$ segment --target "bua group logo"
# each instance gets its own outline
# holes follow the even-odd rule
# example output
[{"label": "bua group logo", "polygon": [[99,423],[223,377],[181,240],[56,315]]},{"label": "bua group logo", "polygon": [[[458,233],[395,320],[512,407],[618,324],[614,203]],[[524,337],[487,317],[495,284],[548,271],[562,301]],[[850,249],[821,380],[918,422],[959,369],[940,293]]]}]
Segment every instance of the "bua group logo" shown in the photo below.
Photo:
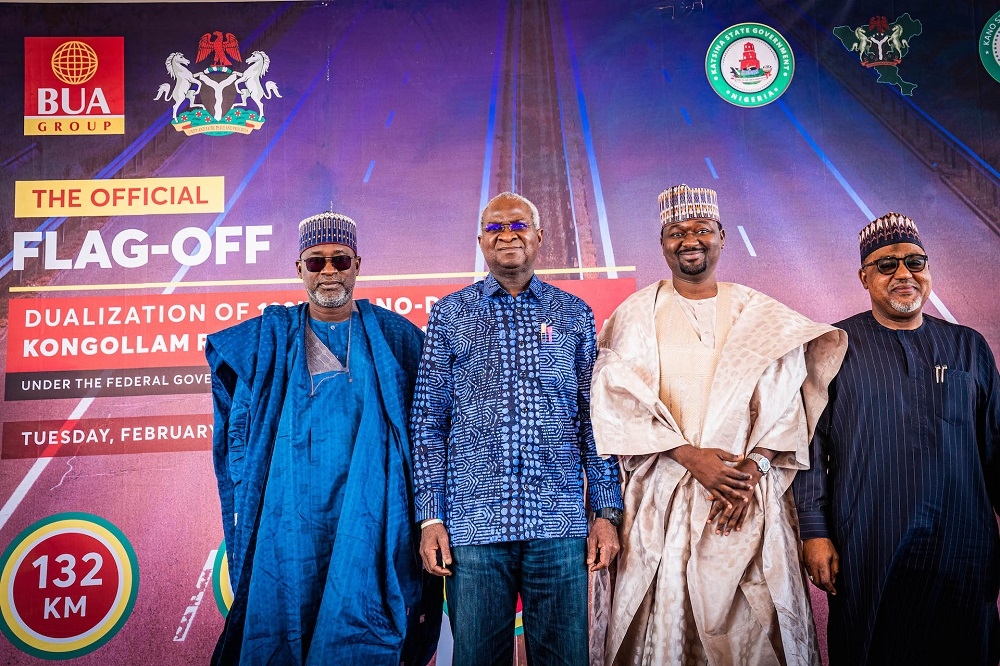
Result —
[{"label": "bua group logo", "polygon": [[[248,134],[264,124],[264,99],[281,98],[276,82],[263,80],[270,66],[270,57],[262,50],[253,51],[250,56],[243,59],[236,35],[227,32],[216,31],[202,35],[199,42],[195,59],[195,64],[206,63],[204,70],[192,72],[188,67],[192,62],[181,52],[173,52],[166,58],[165,67],[172,81],[161,84],[154,100],[163,100],[173,105],[173,126],[188,135],[203,134],[218,136],[235,133]],[[255,104],[256,110],[247,107],[251,101]],[[188,110],[181,111],[181,107],[186,101]]]},{"label": "bua group logo", "polygon": [[24,135],[124,134],[124,37],[25,37],[25,88]]}]

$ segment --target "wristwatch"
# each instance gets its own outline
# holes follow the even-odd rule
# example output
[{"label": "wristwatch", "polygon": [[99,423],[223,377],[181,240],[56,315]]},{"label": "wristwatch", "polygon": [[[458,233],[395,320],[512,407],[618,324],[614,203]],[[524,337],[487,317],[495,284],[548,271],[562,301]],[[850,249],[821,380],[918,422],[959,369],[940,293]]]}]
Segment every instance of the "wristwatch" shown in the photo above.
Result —
[{"label": "wristwatch", "polygon": [[771,468],[771,463],[766,457],[758,453],[748,453],[746,458],[753,461],[757,466],[758,470],[762,475],[766,475]]},{"label": "wristwatch", "polygon": [[605,507],[596,512],[596,517],[607,519],[613,526],[617,527],[621,525],[623,518],[623,511],[613,507]]}]

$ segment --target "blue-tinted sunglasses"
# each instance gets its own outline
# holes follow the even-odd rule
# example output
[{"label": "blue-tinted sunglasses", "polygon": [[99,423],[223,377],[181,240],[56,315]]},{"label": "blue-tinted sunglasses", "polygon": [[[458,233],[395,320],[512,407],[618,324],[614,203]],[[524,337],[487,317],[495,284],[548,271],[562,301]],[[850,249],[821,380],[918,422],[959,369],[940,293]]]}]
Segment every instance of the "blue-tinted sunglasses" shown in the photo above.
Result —
[{"label": "blue-tinted sunglasses", "polygon": [[508,223],[488,223],[483,227],[486,232],[493,233],[498,233],[505,230],[513,232],[518,232],[527,230],[529,227],[529,223],[519,220]]}]

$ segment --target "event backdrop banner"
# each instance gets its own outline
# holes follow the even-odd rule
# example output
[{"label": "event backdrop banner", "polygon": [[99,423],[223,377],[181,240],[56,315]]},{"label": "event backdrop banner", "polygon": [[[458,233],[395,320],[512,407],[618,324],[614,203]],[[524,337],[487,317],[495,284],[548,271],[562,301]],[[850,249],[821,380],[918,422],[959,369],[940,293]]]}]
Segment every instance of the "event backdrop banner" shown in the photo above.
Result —
[{"label": "event backdrop banner", "polygon": [[86,664],[204,664],[213,650],[230,597],[211,452],[213,417],[204,340],[212,332],[256,316],[269,304],[294,305],[306,296],[295,274],[298,220],[330,209],[357,219],[361,270],[356,294],[424,326],[436,300],[486,274],[477,238],[479,212],[493,195],[511,189],[537,202],[545,234],[537,265],[540,275],[589,302],[600,326],[627,295],[668,274],[658,239],[657,193],[679,182],[717,189],[726,235],[719,276],[762,290],[817,320],[834,322],[870,306],[858,278],[857,233],[868,221],[891,210],[912,216],[924,237],[935,284],[927,313],[976,328],[1000,350],[1000,131],[1000,1],[614,0],[348,0],[333,2],[78,4],[0,4],[0,287],[0,418],[0,663],[70,660]]}]

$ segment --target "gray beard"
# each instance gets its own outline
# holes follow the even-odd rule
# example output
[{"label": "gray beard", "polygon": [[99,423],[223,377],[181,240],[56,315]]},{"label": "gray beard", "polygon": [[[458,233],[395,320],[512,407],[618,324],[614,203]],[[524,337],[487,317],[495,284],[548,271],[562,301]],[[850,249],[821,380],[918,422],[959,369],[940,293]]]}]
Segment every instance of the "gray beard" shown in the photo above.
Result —
[{"label": "gray beard", "polygon": [[327,298],[322,295],[318,288],[314,290],[307,290],[310,301],[318,306],[326,308],[338,308],[347,304],[352,299],[352,291],[345,287],[341,296]]},{"label": "gray beard", "polygon": [[923,298],[922,296],[911,302],[906,303],[892,299],[889,300],[889,303],[892,308],[898,312],[905,314],[909,314],[921,309],[923,302]]}]

